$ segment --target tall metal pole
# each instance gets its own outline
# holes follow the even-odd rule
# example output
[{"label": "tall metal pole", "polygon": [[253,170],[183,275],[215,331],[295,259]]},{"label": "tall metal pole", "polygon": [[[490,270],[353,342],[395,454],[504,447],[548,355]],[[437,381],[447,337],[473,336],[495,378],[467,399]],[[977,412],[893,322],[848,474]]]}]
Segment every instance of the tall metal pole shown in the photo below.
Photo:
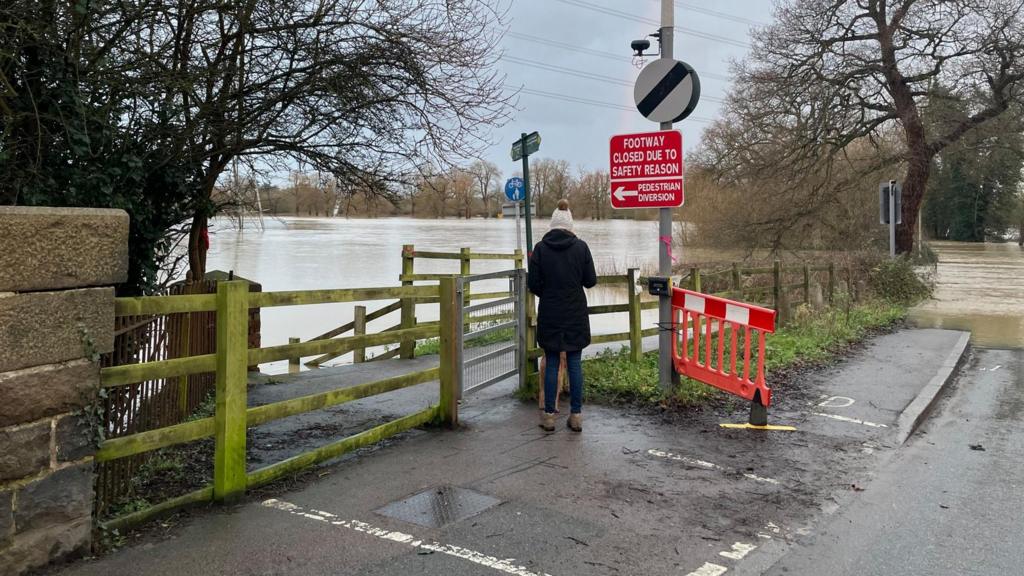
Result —
[{"label": "tall metal pole", "polygon": [[[659,377],[660,387],[665,391],[671,391],[677,378],[673,369],[671,353],[673,332],[665,329],[671,325],[671,295],[660,296],[659,309]],[[662,207],[659,211],[659,275],[670,278],[672,270],[671,252],[672,232],[672,209]],[[674,25],[674,0],[661,0],[661,21],[660,36],[661,58],[673,59]],[[661,122],[660,130],[672,130],[673,126],[671,122]]]},{"label": "tall metal pole", "polygon": [[889,180],[889,187],[888,199],[889,203],[889,230],[890,252],[890,258],[895,258],[896,252],[896,214],[895,210],[896,200],[896,180]]},{"label": "tall metal pole", "polygon": [[516,246],[517,250],[521,251],[522,249],[521,213],[522,206],[522,201],[521,200],[514,202],[515,210],[516,232]]},{"label": "tall metal pole", "polygon": [[527,255],[532,254],[533,248],[531,218],[531,196],[529,180],[529,166],[526,141],[527,137],[527,133],[522,133],[520,142],[521,146],[523,169],[524,191],[526,230]]}]

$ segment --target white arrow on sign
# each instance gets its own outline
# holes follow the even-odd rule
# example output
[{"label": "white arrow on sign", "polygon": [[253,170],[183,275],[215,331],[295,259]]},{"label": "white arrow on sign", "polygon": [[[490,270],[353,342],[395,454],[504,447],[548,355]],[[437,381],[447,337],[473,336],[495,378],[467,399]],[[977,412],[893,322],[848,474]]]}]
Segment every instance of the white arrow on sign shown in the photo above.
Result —
[{"label": "white arrow on sign", "polygon": [[638,190],[632,190],[626,191],[624,186],[619,186],[613,193],[614,197],[620,202],[625,200],[625,198],[630,197],[638,196],[639,193]]}]

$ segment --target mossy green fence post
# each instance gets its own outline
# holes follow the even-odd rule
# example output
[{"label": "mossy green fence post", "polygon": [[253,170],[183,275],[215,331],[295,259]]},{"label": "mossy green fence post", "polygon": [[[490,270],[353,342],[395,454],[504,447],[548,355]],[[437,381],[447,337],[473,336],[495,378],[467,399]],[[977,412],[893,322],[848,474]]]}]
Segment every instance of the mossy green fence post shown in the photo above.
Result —
[{"label": "mossy green fence post", "polygon": [[[471,248],[467,247],[460,248],[460,275],[464,277],[471,275]],[[471,304],[470,293],[470,284],[466,283],[463,287],[464,295],[464,305],[467,306]],[[466,332],[470,332],[470,325],[465,323],[464,328]]]},{"label": "mossy green fence post", "polygon": [[640,294],[638,288],[638,278],[639,270],[635,268],[630,268],[627,272],[629,315],[629,325],[630,355],[632,362],[639,362],[641,358],[643,350],[641,327],[641,303]]},{"label": "mossy green fence post", "polygon": [[[353,332],[354,336],[361,336],[366,335],[366,326],[367,322],[366,317],[366,307],[362,305],[354,306],[354,317]],[[353,363],[363,363],[366,359],[366,346],[360,346],[353,351]]]},{"label": "mossy green fence post", "polygon": [[739,264],[738,262],[733,262],[731,271],[732,289],[734,293],[734,298],[741,300],[743,299],[741,274]]},{"label": "mossy green fence post", "polygon": [[222,502],[235,500],[243,496],[246,486],[246,445],[247,373],[248,355],[249,287],[246,281],[225,281],[218,283],[216,299],[216,400],[215,423],[214,486],[214,498]]},{"label": "mossy green fence post", "polygon": [[[301,371],[301,358],[296,356],[288,359],[288,373],[297,373]],[[288,344],[297,344],[301,342],[301,339],[298,337],[288,337]]]},{"label": "mossy green fence post", "polygon": [[809,265],[803,265],[803,284],[804,300],[804,304],[810,304],[810,269]]},{"label": "mossy green fence post", "polygon": [[781,302],[782,278],[782,272],[781,263],[778,259],[773,262],[773,281],[772,279],[773,308],[776,312],[780,312]]},{"label": "mossy green fence post", "polygon": [[459,395],[457,389],[457,372],[462,367],[458,365],[457,332],[460,328],[462,321],[454,277],[440,279],[440,308],[439,312],[440,324],[439,332],[440,350],[440,372],[439,376],[440,386],[439,418],[442,424],[449,427],[455,427],[458,423],[457,401]]},{"label": "mossy green fence post", "polygon": [[697,292],[701,292],[702,285],[700,271],[699,267],[691,267],[690,271],[691,281],[691,286],[693,291]]},{"label": "mossy green fence post", "polygon": [[835,280],[835,266],[834,262],[830,262],[828,268],[828,302],[830,306],[834,304]]},{"label": "mossy green fence post", "polygon": [[[415,300],[411,298],[403,298],[401,301],[401,330],[414,328],[416,323],[415,316]],[[414,245],[408,244],[403,246],[402,257],[402,277],[408,277],[414,273],[414,264],[415,252]],[[414,339],[406,338],[400,344],[400,358],[405,359],[413,359],[416,343]],[[401,285],[408,286],[414,285],[412,281],[402,280]]]}]

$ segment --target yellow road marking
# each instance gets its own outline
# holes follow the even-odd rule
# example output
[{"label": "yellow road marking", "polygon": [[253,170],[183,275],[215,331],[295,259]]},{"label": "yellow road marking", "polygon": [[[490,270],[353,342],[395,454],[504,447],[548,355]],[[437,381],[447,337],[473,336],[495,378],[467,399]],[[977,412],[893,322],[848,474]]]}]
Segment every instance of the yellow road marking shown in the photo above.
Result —
[{"label": "yellow road marking", "polygon": [[737,429],[751,429],[773,431],[796,431],[797,429],[791,426],[775,425],[758,426],[747,423],[738,424],[728,423],[723,423],[719,425],[724,428]]}]

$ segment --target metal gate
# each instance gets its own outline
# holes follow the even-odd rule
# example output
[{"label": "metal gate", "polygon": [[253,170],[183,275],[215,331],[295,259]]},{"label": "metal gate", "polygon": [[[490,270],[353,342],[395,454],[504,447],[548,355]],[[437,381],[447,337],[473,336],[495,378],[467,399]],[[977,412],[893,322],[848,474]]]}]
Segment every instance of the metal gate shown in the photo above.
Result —
[{"label": "metal gate", "polygon": [[[527,274],[523,268],[498,272],[458,277],[456,284],[459,317],[463,319],[457,335],[458,370],[457,371],[459,398],[515,376],[519,377],[518,385],[523,386],[526,343],[525,279]],[[495,288],[504,288],[507,282],[507,290],[496,292]]]}]

